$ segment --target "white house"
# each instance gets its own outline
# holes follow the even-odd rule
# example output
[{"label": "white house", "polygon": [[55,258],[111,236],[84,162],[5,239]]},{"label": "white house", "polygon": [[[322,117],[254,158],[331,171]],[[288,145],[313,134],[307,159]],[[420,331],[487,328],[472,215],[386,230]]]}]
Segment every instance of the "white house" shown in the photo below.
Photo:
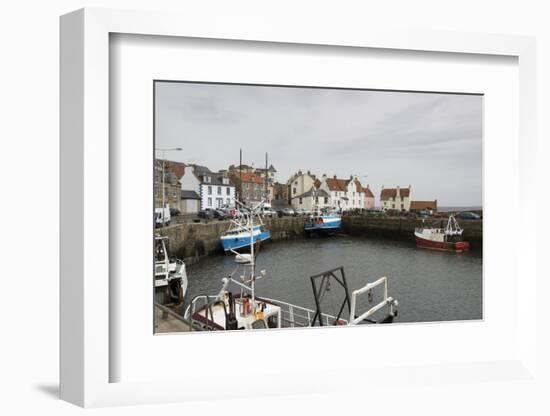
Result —
[{"label": "white house", "polygon": [[312,211],[316,208],[320,209],[326,207],[331,207],[330,196],[327,192],[322,189],[317,189],[314,185],[310,190],[302,194],[293,197],[291,201],[292,207],[296,209],[300,208],[305,210]]},{"label": "white house", "polygon": [[181,210],[182,214],[193,214],[197,213],[200,209],[201,198],[195,191],[191,190],[181,190]]},{"label": "white house", "polygon": [[326,175],[323,175],[319,188],[329,194],[332,206],[333,207],[345,210],[356,209],[361,209],[365,208],[365,192],[357,177],[352,176],[348,179],[340,179],[335,176],[329,179]]},{"label": "white house", "polygon": [[180,180],[183,191],[195,191],[200,198],[200,209],[228,207],[230,208],[235,207],[235,187],[230,181],[226,171],[212,172],[208,167],[197,165],[188,165],[183,176]]},{"label": "white house", "polygon": [[311,172],[304,173],[300,170],[289,179],[287,183],[290,189],[289,194],[290,200],[309,191],[314,187],[315,181],[315,176],[310,173]]},{"label": "white house", "polygon": [[401,188],[398,186],[395,188],[386,188],[382,187],[380,199],[381,204],[381,208],[384,210],[392,209],[402,211],[402,210],[409,211],[410,209],[411,185],[405,188]]}]

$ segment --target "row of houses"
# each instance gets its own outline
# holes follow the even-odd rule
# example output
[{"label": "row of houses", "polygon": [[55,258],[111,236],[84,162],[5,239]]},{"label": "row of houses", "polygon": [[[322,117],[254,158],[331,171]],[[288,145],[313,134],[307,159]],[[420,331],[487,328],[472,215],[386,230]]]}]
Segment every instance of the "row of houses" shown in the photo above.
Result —
[{"label": "row of houses", "polygon": [[[187,164],[171,161],[164,161],[164,168],[159,168],[163,162],[155,163],[155,206],[162,206],[163,200],[166,206],[179,209],[183,213],[195,213],[202,209],[233,208],[237,197],[247,206],[252,206],[263,200],[269,205],[275,207],[290,207],[312,210],[315,206],[340,209],[345,211],[359,209],[375,209],[375,197],[368,184],[363,185],[357,176],[352,175],[348,178],[329,177],[323,174],[320,178],[310,172],[298,171],[283,183],[277,182],[277,171],[273,165],[266,168],[257,168],[247,165],[232,165],[226,170],[212,171],[208,167],[195,164]],[[414,211],[426,210],[437,211],[437,201],[411,201],[411,185],[407,187],[382,188],[380,195],[380,209],[385,210]],[[164,171],[164,180],[161,179]]]},{"label": "row of houses", "polygon": [[374,196],[368,185],[363,186],[356,176],[353,175],[346,179],[337,178],[337,176],[329,177],[324,174],[320,179],[310,172],[305,172],[299,171],[291,177],[287,183],[290,189],[290,204],[295,208],[299,208],[309,210],[316,206],[320,208],[333,208],[345,210],[358,209],[374,209]]}]

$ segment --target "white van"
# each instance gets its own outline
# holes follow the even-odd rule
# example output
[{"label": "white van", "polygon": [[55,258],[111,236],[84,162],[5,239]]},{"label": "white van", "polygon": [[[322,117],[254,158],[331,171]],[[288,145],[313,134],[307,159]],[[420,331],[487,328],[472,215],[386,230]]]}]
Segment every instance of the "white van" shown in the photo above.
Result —
[{"label": "white van", "polygon": [[168,226],[170,223],[171,217],[169,208],[155,208],[155,226],[157,227]]},{"label": "white van", "polygon": [[269,206],[268,205],[264,205],[261,210],[261,214],[265,217],[275,217],[277,216],[277,212]]}]

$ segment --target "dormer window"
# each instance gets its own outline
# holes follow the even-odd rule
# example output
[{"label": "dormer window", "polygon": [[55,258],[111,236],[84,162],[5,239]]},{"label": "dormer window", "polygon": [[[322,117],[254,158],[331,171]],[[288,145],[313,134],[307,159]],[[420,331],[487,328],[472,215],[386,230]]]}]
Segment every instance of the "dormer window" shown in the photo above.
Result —
[{"label": "dormer window", "polygon": [[204,176],[203,179],[205,183],[211,183],[211,177],[209,176]]},{"label": "dormer window", "polygon": [[227,177],[223,177],[222,179],[222,183],[225,185],[227,185],[229,183],[229,179]]}]

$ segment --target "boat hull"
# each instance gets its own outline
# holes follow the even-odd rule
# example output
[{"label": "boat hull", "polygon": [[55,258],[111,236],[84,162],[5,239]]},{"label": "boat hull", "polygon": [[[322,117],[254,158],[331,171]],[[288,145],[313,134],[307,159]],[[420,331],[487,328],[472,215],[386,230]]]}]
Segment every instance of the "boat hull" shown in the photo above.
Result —
[{"label": "boat hull", "polygon": [[422,238],[416,235],[416,241],[417,247],[427,249],[460,253],[463,252],[468,251],[470,248],[469,242],[464,241],[452,242],[442,242],[434,241]]},{"label": "boat hull", "polygon": [[331,235],[335,234],[340,232],[341,226],[341,218],[336,217],[332,218],[328,217],[323,217],[323,222],[309,222],[305,224],[304,229],[307,232],[312,234]]},{"label": "boat hull", "polygon": [[[243,233],[236,236],[225,236],[220,239],[223,248],[225,252],[227,252],[232,250],[237,251],[241,249],[249,247],[251,239],[250,237],[250,233]],[[258,233],[254,233],[253,238],[253,243],[262,242],[270,239],[270,231],[266,230]]]}]

